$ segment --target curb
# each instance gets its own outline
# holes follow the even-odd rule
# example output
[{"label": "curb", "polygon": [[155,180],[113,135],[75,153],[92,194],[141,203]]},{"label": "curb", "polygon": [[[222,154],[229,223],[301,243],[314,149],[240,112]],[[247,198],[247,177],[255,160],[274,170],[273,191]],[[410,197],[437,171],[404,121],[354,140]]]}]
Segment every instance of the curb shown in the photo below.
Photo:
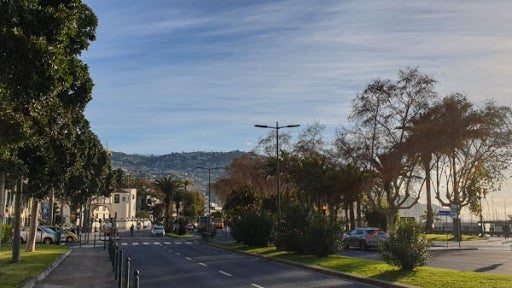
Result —
[{"label": "curb", "polygon": [[59,265],[68,257],[71,252],[73,248],[70,248],[62,255],[49,265],[47,267],[44,271],[28,280],[22,283],[21,287],[24,288],[32,288],[35,284],[36,282],[41,280],[45,278],[47,276]]},{"label": "curb", "polygon": [[250,256],[255,257],[269,261],[279,262],[279,263],[300,268],[341,278],[352,280],[367,284],[374,285],[378,287],[391,288],[418,288],[418,286],[414,286],[406,284],[381,280],[379,279],[367,278],[344,272],[342,272],[320,267],[301,264],[286,260],[270,258],[265,256],[252,254],[242,251],[234,250],[227,248],[221,246],[210,242],[200,241],[200,243],[216,248],[239,253]]}]

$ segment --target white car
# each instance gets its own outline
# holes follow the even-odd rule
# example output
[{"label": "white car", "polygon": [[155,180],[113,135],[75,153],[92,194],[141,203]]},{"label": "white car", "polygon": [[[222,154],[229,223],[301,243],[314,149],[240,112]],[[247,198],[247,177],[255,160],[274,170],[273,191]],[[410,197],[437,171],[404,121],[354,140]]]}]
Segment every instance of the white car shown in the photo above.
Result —
[{"label": "white car", "polygon": [[161,237],[165,236],[165,231],[163,227],[164,226],[154,225],[150,231],[151,236],[154,237],[160,236]]},{"label": "white car", "polygon": [[[39,226],[37,227],[36,236],[36,242],[41,242],[47,244],[51,244],[56,242],[61,242],[59,241],[61,240],[57,241],[55,231],[47,227],[43,226]],[[22,243],[27,241],[28,237],[28,231],[20,231],[20,235],[21,241]],[[61,237],[62,239],[62,234]]]}]

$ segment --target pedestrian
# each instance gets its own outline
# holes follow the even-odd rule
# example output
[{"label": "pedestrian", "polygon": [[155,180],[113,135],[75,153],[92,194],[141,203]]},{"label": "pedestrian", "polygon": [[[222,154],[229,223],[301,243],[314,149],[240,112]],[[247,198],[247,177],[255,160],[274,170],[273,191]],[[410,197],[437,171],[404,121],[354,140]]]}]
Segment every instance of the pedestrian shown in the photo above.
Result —
[{"label": "pedestrian", "polygon": [[509,236],[510,232],[510,228],[508,223],[506,223],[502,226],[504,227],[502,228],[505,239],[508,239],[510,235]]},{"label": "pedestrian", "polygon": [[134,228],[134,224],[132,224],[130,228],[130,235],[133,236]]}]

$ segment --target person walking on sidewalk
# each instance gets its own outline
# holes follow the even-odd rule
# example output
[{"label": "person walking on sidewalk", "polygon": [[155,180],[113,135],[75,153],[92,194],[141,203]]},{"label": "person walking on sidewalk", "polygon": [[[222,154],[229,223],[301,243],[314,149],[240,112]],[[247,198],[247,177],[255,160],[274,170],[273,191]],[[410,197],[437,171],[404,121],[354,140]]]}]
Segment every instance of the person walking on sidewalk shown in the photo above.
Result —
[{"label": "person walking on sidewalk", "polygon": [[134,224],[132,224],[130,228],[130,236],[133,236],[134,228]]}]

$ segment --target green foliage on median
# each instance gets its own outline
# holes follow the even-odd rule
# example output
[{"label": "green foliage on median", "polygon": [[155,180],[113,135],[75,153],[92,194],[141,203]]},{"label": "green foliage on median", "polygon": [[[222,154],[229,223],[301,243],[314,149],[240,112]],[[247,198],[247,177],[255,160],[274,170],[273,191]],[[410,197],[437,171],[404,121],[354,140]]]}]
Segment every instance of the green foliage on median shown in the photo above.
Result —
[{"label": "green foliage on median", "polygon": [[384,262],[336,255],[332,255],[325,257],[320,257],[309,255],[304,255],[277,250],[275,247],[263,247],[255,248],[244,245],[234,244],[217,244],[225,248],[241,251],[251,254],[258,255],[274,259],[289,261],[300,264],[323,268],[354,275],[366,278],[370,278],[427,288],[447,287],[454,288],[478,288],[483,287],[508,288],[512,282],[512,275],[493,274],[489,273],[465,272],[446,269],[434,268],[424,266],[418,267],[411,271],[403,271]]},{"label": "green foliage on median", "polygon": [[61,256],[69,249],[67,246],[55,245],[36,244],[36,251],[32,252],[25,252],[23,244],[20,253],[21,257],[21,261],[17,263],[12,263],[12,244],[2,244],[0,251],[0,288],[11,288],[18,287],[25,281],[40,274],[52,263]]}]

